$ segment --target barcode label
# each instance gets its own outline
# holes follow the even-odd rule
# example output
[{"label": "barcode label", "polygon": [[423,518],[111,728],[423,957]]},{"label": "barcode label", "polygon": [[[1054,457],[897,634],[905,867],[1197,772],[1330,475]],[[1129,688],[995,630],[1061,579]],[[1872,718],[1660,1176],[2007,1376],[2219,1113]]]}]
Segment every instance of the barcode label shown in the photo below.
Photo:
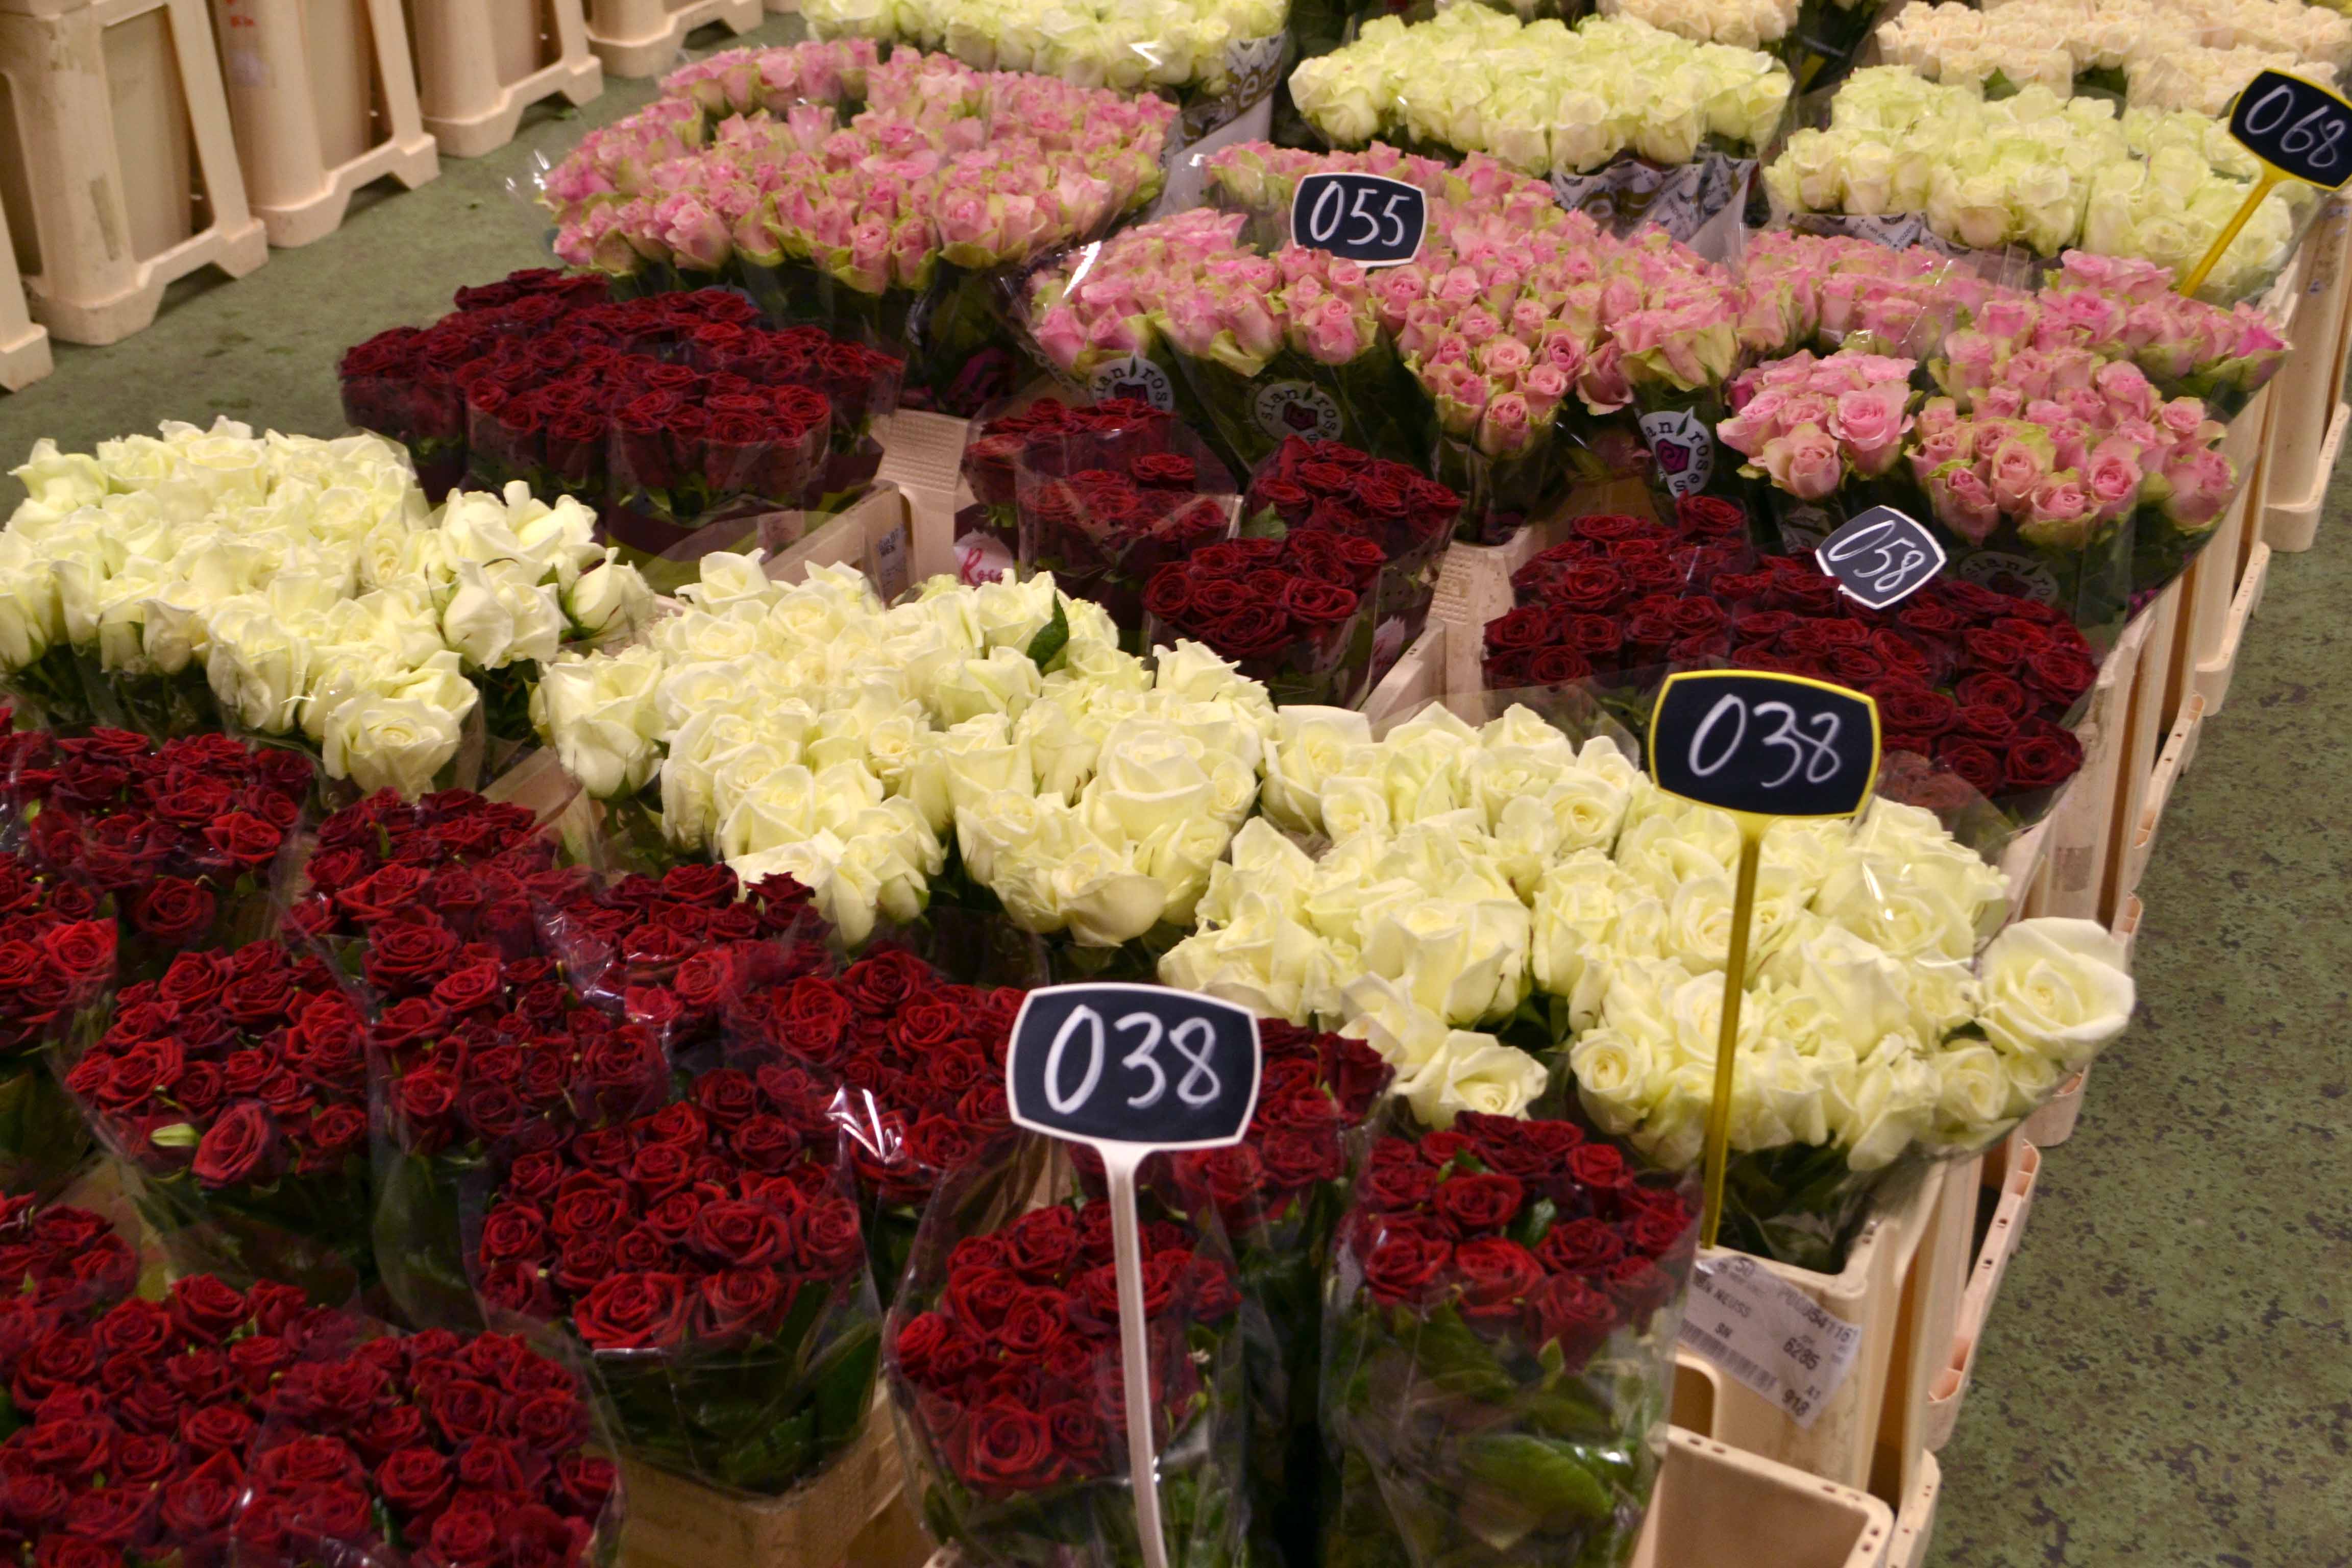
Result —
[{"label": "barcode label", "polygon": [[1860,1347],[1861,1329],[1829,1312],[1801,1291],[1744,1256],[1703,1259],[1694,1271],[1689,1304],[1681,1330],[1681,1343],[1720,1367],[1759,1395],[1780,1406],[1802,1426],[1810,1427],[1843,1381]]}]

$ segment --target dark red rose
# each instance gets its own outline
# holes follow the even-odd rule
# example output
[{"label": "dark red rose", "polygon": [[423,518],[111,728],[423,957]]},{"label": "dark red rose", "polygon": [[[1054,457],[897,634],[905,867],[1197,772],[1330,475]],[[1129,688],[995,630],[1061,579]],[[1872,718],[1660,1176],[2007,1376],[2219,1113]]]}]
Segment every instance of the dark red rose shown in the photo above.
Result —
[{"label": "dark red rose", "polygon": [[375,1487],[402,1521],[421,1522],[432,1519],[452,1496],[457,1479],[447,1457],[433,1448],[418,1446],[404,1448],[391,1455],[378,1467],[374,1478]]},{"label": "dark red rose", "polygon": [[591,1349],[617,1351],[670,1349],[681,1341],[688,1326],[688,1301],[680,1277],[657,1271],[614,1275],[601,1282],[572,1310],[574,1326]]},{"label": "dark red rose", "polygon": [[1538,1258],[1551,1272],[1564,1274],[1601,1274],[1620,1258],[1623,1252],[1622,1238],[1604,1222],[1596,1218],[1585,1217],[1555,1224],[1541,1239],[1537,1249]]},{"label": "dark red rose", "polygon": [[1517,1317],[1521,1299],[1541,1280],[1545,1272],[1534,1255],[1517,1243],[1502,1237],[1486,1237],[1465,1243],[1454,1249],[1454,1267],[1462,1278],[1461,1309],[1465,1317],[1475,1321]]},{"label": "dark red rose", "polygon": [[707,1204],[695,1217],[687,1237],[689,1246],[718,1265],[740,1268],[762,1268],[781,1261],[792,1243],[785,1222],[763,1205],[724,1200]]},{"label": "dark red rose", "polygon": [[994,1491],[1016,1491],[1046,1486],[1060,1479],[1067,1462],[1055,1446],[1051,1426],[1045,1416],[1012,1398],[992,1399],[971,1413],[964,1433],[963,1479],[976,1488]]},{"label": "dark red rose", "polygon": [[163,877],[155,879],[132,899],[131,910],[132,921],[142,934],[163,944],[182,942],[210,928],[216,906],[214,895],[201,885],[177,878]]},{"label": "dark red rose", "polygon": [[1404,1222],[1391,1221],[1380,1226],[1378,1238],[1365,1259],[1365,1279],[1376,1300],[1387,1304],[1415,1303],[1425,1299],[1451,1258],[1454,1250],[1450,1243],[1431,1230]]},{"label": "dark red rose", "polygon": [[1491,1173],[1452,1176],[1435,1185],[1431,1206],[1459,1242],[1504,1227],[1516,1216],[1525,1196],[1521,1183],[1507,1175]]},{"label": "dark red rose", "polygon": [[1612,1267],[1608,1279],[1608,1293],[1624,1312],[1629,1321],[1638,1322],[1671,1299],[1675,1291],[1674,1280],[1647,1258],[1627,1257]]},{"label": "dark red rose", "polygon": [[1954,735],[1947,735],[1937,748],[1937,762],[1988,799],[2002,793],[2007,782],[2007,772],[2000,755],[1986,745]]},{"label": "dark red rose", "polygon": [[1555,1275],[1539,1282],[1526,1296],[1524,1331],[1535,1346],[1558,1342],[1567,1367],[1572,1369],[1581,1364],[1605,1340],[1617,1322],[1618,1310],[1610,1297],[1585,1279],[1572,1275]]},{"label": "dark red rose", "polygon": [[2070,732],[2054,727],[2048,731],[2017,742],[2007,753],[2004,782],[2008,789],[2021,791],[2052,788],[2073,777],[2082,765],[2084,754],[2080,741]]},{"label": "dark red rose", "polygon": [[794,1253],[802,1267],[817,1279],[827,1279],[845,1270],[864,1256],[864,1244],[856,1206],[846,1198],[831,1197],[812,1204],[793,1218],[792,1227]]},{"label": "dark red rose", "polygon": [[218,1187],[268,1179],[279,1149],[275,1121],[266,1105],[247,1100],[231,1108],[204,1133],[197,1145],[192,1170],[199,1182],[206,1186]]}]

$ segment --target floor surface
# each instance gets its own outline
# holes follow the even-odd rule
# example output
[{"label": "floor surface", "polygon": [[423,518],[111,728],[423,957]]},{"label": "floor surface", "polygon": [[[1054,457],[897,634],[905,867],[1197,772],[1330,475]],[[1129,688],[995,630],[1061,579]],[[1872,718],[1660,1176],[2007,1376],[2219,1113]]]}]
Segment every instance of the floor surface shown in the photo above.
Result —
[{"label": "floor surface", "polygon": [[[2340,476],[2315,551],[2278,559],[2224,711],[2207,724],[2194,767],[2176,794],[2143,894],[2139,1020],[2093,1079],[2079,1131],[2048,1156],[2030,1227],[1994,1313],[1956,1437],[1942,1456],[1946,1484],[1929,1568],[2338,1568],[2352,1563],[2352,483]],[[0,402],[0,457],[12,462],[43,434],[75,450],[168,416],[206,423],[216,412],[260,426],[324,434],[343,429],[333,368],[341,348],[386,327],[436,319],[455,288],[544,261],[545,222],[524,198],[536,163],[650,97],[650,83],[614,82],[584,110],[541,117],[510,148],[478,161],[446,160],[439,181],[412,194],[368,193],[343,229],[309,248],[280,252],[247,281],[182,284],[154,327],[102,351],[60,345],[56,376]],[[782,42],[789,20],[754,36]]]}]

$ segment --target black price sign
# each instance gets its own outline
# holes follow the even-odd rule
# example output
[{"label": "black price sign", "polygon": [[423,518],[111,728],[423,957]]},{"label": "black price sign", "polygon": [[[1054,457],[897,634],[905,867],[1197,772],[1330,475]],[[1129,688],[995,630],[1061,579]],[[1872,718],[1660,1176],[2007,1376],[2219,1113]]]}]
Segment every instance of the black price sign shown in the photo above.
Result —
[{"label": "black price sign", "polygon": [[1880,747],[1878,712],[1872,699],[1850,689],[1798,676],[1738,670],[1682,672],[1669,678],[1654,710],[1649,737],[1652,777],[1664,792],[1707,806],[1760,816],[1830,817],[1853,815],[1868,803],[1873,791]]},{"label": "black price sign", "polygon": [[2338,189],[2352,178],[2352,106],[2331,90],[2274,69],[2264,69],[2240,93],[2228,122],[2231,134],[2253,154],[2280,174],[2327,189]]},{"label": "black price sign", "polygon": [[1890,507],[1878,506],[1858,514],[1826,538],[1815,551],[1819,564],[1850,595],[1872,610],[1884,610],[1909,596],[1935,578],[1947,563],[1947,552],[1932,532],[1914,519]]},{"label": "black price sign", "polygon": [[1414,185],[1385,176],[1354,173],[1314,173],[1301,178],[1293,199],[1291,228],[1295,243],[1371,268],[1400,265],[1412,260],[1422,247],[1427,222],[1427,202],[1423,192]]},{"label": "black price sign", "polygon": [[1260,1074],[1261,1050],[1255,1017],[1243,1007],[1197,994],[1149,985],[1102,982],[1055,986],[1030,991],[1013,1026],[1007,1071],[1007,1092],[1012,1121],[1031,1130],[1077,1141],[1174,1150],[1221,1147],[1239,1142],[1254,1114]]}]

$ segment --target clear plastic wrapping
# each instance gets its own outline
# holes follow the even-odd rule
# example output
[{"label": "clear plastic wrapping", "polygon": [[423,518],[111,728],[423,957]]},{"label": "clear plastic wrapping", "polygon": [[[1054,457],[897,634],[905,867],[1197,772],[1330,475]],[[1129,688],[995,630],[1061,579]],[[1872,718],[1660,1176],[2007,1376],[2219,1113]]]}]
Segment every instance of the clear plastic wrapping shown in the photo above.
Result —
[{"label": "clear plastic wrapping", "polygon": [[1424,1132],[1392,1110],[1358,1169],[1326,1300],[1322,1420],[1340,1489],[1324,1537],[1323,1561],[1336,1568],[1475,1568],[1486,1564],[1629,1563],[1656,1480],[1670,1400],[1673,1353],[1696,1238],[1694,1187],[1672,1177],[1635,1177],[1612,1147],[1587,1142],[1573,1123],[1463,1114],[1450,1131]]},{"label": "clear plastic wrapping", "polygon": [[45,1194],[63,1188],[90,1147],[90,1136],[75,1103],[61,1087],[52,1056],[72,1053],[101,1026],[104,1005],[116,983],[117,930],[103,902],[84,884],[43,870],[17,855],[0,851],[0,958],[8,968],[0,992],[0,1194]]},{"label": "clear plastic wrapping", "polygon": [[779,1497],[843,1451],[859,1433],[872,1405],[879,1319],[850,1176],[827,1101],[795,1074],[716,1068],[685,1081],[679,1096],[644,1114],[562,1128],[551,1122],[503,1164],[496,1192],[467,1223],[468,1256],[488,1316],[561,1324],[591,1355],[614,1410],[616,1441],[631,1457],[727,1491]]},{"label": "clear plastic wrapping", "polygon": [[[1137,1568],[1142,1562],[1129,1469],[1126,1401],[1108,1204],[1081,1194],[1081,1152],[1030,1134],[1003,1138],[947,1178],[927,1214],[902,1294],[885,1325],[886,1365],[909,1476],[927,1531],[986,1565],[1085,1561],[1107,1568]],[[1244,1561],[1249,1521],[1242,1299],[1223,1237],[1167,1217],[1184,1212],[1163,1156],[1152,1157],[1141,1173],[1145,1292],[1160,1512],[1170,1568],[1214,1568]]]}]

